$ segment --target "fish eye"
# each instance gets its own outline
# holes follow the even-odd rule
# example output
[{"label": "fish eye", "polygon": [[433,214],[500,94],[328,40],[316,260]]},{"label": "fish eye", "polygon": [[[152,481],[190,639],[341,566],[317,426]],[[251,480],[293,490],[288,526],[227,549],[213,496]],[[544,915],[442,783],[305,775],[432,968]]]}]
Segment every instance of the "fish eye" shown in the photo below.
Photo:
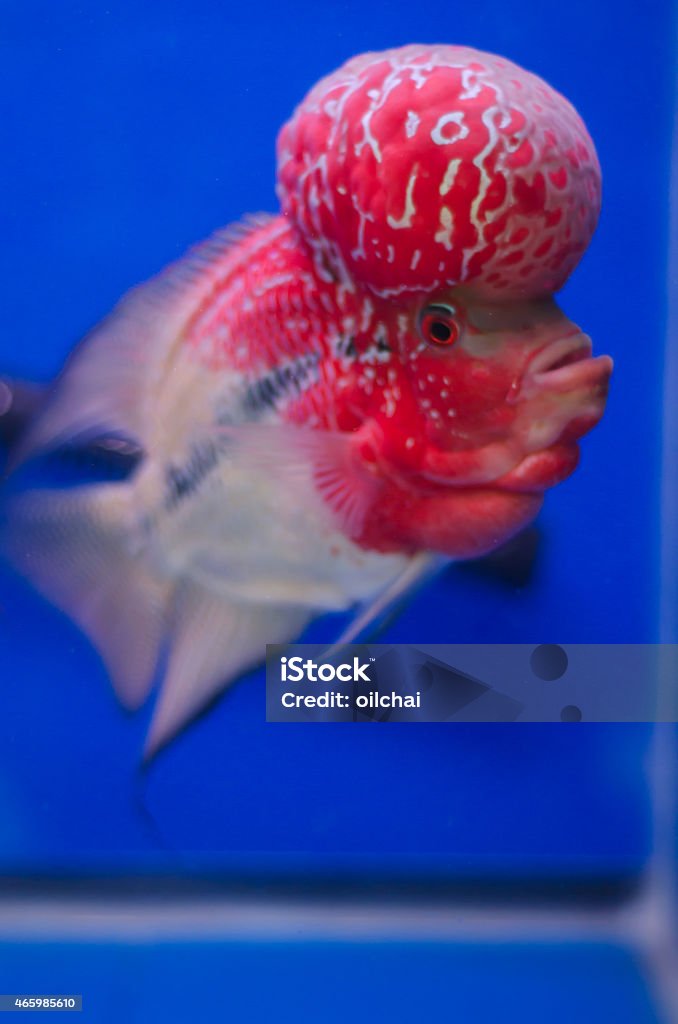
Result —
[{"label": "fish eye", "polygon": [[460,334],[459,325],[455,317],[456,311],[453,307],[441,304],[434,304],[425,307],[419,315],[419,333],[425,342],[440,347],[449,347],[456,342]]}]

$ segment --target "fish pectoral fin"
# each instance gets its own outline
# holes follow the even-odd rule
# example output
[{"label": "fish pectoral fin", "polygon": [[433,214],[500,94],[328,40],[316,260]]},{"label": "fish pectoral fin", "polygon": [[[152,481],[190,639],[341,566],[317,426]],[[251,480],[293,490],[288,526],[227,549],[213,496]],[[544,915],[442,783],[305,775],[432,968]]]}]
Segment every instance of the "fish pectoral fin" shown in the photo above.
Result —
[{"label": "fish pectoral fin", "polygon": [[304,488],[303,492],[306,496],[314,491],[319,505],[327,512],[336,528],[352,540],[359,537],[368,515],[377,500],[381,484],[377,476],[368,469],[361,456],[361,448],[371,428],[369,422],[357,432],[316,429],[292,424],[258,423],[219,427],[216,434],[220,444],[225,445],[232,459],[239,459],[249,470],[258,469],[266,472],[268,477],[278,479],[281,486],[292,490]]},{"label": "fish pectoral fin", "polygon": [[151,688],[164,632],[165,610],[170,594],[170,585],[155,578],[141,559],[134,558],[129,551],[130,488],[125,484],[107,484],[62,491],[38,491],[20,495],[8,501],[1,545],[9,560],[44,596],[73,619],[86,634],[105,662],[118,698],[130,710],[142,705]]},{"label": "fish pectoral fin", "polygon": [[296,606],[287,607],[232,603],[198,584],[185,582],[178,587],[173,608],[171,635],[168,660],[144,750],[145,758],[149,759],[187,723],[202,710],[241,673],[265,660],[265,645],[286,643],[299,634],[310,617],[309,609]]}]

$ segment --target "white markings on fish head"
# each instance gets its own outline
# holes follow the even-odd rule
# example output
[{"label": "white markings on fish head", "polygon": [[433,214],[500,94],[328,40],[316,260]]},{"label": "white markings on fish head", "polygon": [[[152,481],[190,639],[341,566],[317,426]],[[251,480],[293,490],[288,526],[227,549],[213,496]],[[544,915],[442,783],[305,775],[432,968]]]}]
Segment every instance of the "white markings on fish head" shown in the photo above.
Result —
[{"label": "white markings on fish head", "polygon": [[438,119],[430,134],[432,141],[437,145],[448,145],[463,141],[469,134],[469,129],[464,120],[464,113],[460,111],[452,111],[441,115]]},{"label": "white markings on fish head", "polygon": [[405,123],[405,132],[407,139],[413,139],[421,123],[421,119],[415,111],[411,110],[407,112],[407,117]]},{"label": "white markings on fish head", "polygon": [[[358,57],[314,88],[281,134],[279,146],[280,193],[285,212],[296,223],[310,246],[323,250],[326,264],[351,276],[377,296],[393,299],[432,288],[435,280],[447,288],[468,281],[488,295],[541,294],[561,286],[585,249],[596,221],[600,198],[599,173],[594,148],[580,119],[566,101],[535,76],[500,58],[462,47],[414,46]],[[525,226],[530,237],[517,234]]]},{"label": "white markings on fish head", "polygon": [[415,165],[408,178],[405,188],[403,211],[402,216],[397,219],[390,214],[387,215],[387,222],[390,227],[397,230],[401,230],[411,227],[413,217],[416,212],[416,208],[413,201],[413,193],[414,187],[417,177],[419,166]]},{"label": "white markings on fish head", "polygon": [[[434,236],[434,241],[440,244],[448,251],[452,249],[453,214],[451,210],[446,206],[442,206],[440,210],[440,227]],[[441,263],[438,268],[442,271],[445,265]]]}]

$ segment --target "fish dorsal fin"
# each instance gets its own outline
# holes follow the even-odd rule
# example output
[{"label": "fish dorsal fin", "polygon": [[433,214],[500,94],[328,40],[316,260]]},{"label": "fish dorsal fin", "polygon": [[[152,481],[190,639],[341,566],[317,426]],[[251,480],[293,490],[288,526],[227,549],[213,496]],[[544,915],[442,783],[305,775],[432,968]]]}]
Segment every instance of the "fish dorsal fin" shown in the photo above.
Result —
[{"label": "fish dorsal fin", "polygon": [[[151,431],[156,388],[175,355],[175,347],[192,316],[207,302],[216,285],[241,268],[256,249],[256,235],[273,226],[277,219],[267,214],[258,214],[220,230],[148,281],[130,290],[106,318],[85,337],[67,362],[45,407],[20,443],[15,456],[15,464],[37,453],[57,447],[61,444],[108,433],[124,436],[145,448]],[[250,237],[253,244],[239,248]],[[270,233],[266,232],[262,242],[267,241]]]}]

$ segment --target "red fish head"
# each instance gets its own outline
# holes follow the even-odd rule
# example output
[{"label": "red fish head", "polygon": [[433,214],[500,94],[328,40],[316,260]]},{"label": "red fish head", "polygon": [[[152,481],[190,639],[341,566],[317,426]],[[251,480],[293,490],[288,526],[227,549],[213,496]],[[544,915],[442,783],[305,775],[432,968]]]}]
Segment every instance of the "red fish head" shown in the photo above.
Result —
[{"label": "red fish head", "polygon": [[560,312],[551,296],[564,284],[589,244],[598,219],[601,193],[600,170],[593,142],[573,106],[543,80],[501,57],[458,46],[415,45],[355,58],[314,87],[282,131],[278,143],[279,193],[284,211],[311,252],[320,278],[339,283],[340,293],[368,297],[374,316],[355,343],[358,359],[345,388],[343,429],[354,429],[362,417],[373,433],[365,438],[362,456],[385,481],[363,541],[371,545],[429,547],[460,557],[487,551],[534,517],[545,489],[569,476],[578,462],[577,440],[601,418],[612,362],[606,357],[592,358],[590,340]]},{"label": "red fish head", "polygon": [[366,347],[355,364],[353,387],[346,393],[355,417],[371,424],[361,455],[385,482],[377,522],[382,538],[434,548],[462,558],[491,549],[530,521],[540,506],[544,491],[572,474],[578,462],[578,442],[603,416],[612,363],[608,356],[592,357],[591,340],[566,318],[552,298],[488,303],[467,287],[435,293],[407,311],[391,309],[390,346],[383,345],[386,327],[377,328],[382,348]]}]

